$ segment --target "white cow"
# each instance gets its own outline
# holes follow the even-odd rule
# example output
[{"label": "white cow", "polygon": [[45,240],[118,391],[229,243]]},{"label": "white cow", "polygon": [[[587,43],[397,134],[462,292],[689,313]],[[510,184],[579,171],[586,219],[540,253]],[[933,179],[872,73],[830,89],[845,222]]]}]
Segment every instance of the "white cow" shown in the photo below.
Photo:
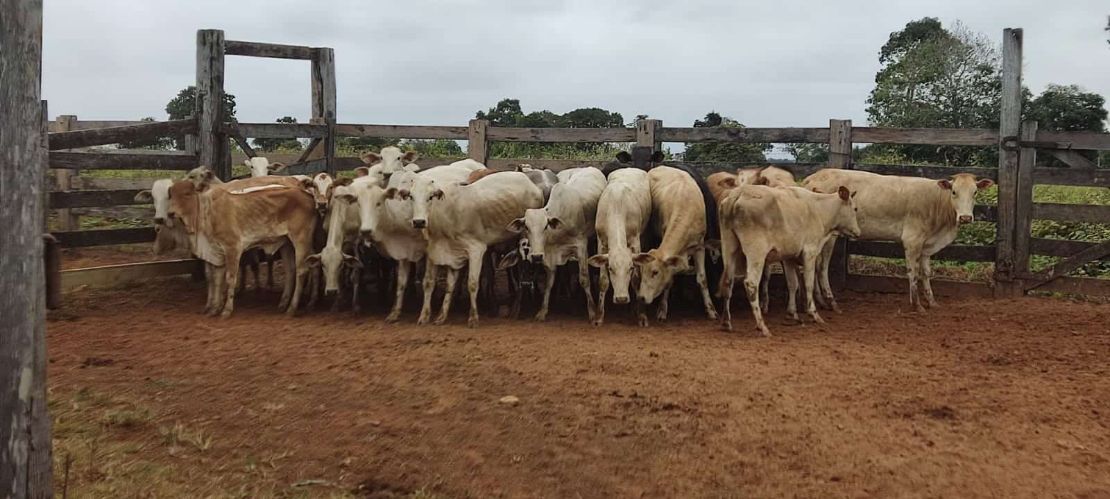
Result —
[{"label": "white cow", "polygon": [[[791,295],[797,291],[797,264],[801,263],[805,281],[807,311],[816,322],[823,323],[813,302],[813,287],[816,263],[824,243],[830,233],[837,232],[853,237],[859,235],[859,230],[852,195],[847,188],[840,186],[835,194],[820,194],[799,187],[776,188],[759,185],[745,185],[726,192],[719,206],[725,281],[722,297],[723,302],[722,327],[731,331],[730,302],[734,277],[742,255],[746,263],[744,285],[758,328],[765,337],[770,335],[763,318],[759,302],[759,286],[765,264],[781,260]],[[787,311],[794,319],[798,318],[792,299]]]},{"label": "white cow", "polygon": [[[549,200],[545,207],[526,210],[524,216],[512,221],[508,227],[510,231],[520,234],[527,240],[532,263],[542,263],[546,270],[546,280],[542,305],[535,317],[537,321],[545,321],[549,308],[550,295],[555,281],[557,267],[573,259],[578,262],[579,280],[587,299],[588,314],[591,321],[595,320],[597,312],[593,297],[587,264],[588,258],[588,241],[596,235],[595,227],[598,202],[606,184],[605,177],[597,167],[566,169],[558,174],[559,182],[553,186]],[[509,255],[519,255],[518,251]]]},{"label": "white cow", "polygon": [[[354,247],[357,251],[360,222],[359,206],[351,194],[353,188],[349,185],[335,185],[324,222],[327,234],[325,247],[318,253],[308,256],[307,261],[310,266],[321,270],[324,278],[324,294],[328,296],[335,295],[340,291],[343,272],[345,268],[350,270],[350,280],[352,291],[352,308],[355,312],[359,311],[358,293],[359,295],[360,272],[363,266],[359,258],[344,251],[344,247]],[[333,301],[333,311],[338,309],[339,299]]]},{"label": "white cow", "polygon": [[[600,268],[598,311],[593,321],[594,325],[601,325],[604,320],[606,297],[611,280],[614,292],[613,299],[616,304],[627,304],[630,300],[629,288],[634,268],[633,256],[641,252],[641,237],[647,228],[652,210],[650,185],[647,172],[632,168],[613,170],[608,176],[607,184],[599,198],[595,225],[598,238],[598,254],[589,258],[589,264]],[[641,325],[647,326],[646,314],[638,308],[638,318]]]},{"label": "white cow", "polygon": [[705,203],[703,195],[694,179],[683,170],[666,166],[658,166],[648,172],[651,190],[654,230],[663,237],[658,248],[637,254],[633,259],[640,271],[640,297],[647,305],[660,296],[660,301],[657,311],[657,320],[667,319],[669,295],[674,275],[689,268],[689,259],[693,256],[697,283],[700,288],[706,313],[710,319],[716,319],[717,315],[708,288],[705,267],[705,236],[707,228]]},{"label": "white cow", "polygon": [[485,254],[489,246],[509,240],[517,235],[507,229],[509,222],[522,216],[527,209],[541,207],[544,203],[542,193],[525,174],[517,172],[503,172],[471,185],[438,183],[421,175],[416,176],[411,192],[413,204],[413,228],[425,228],[428,245],[427,262],[424,280],[424,302],[418,323],[423,324],[430,320],[432,295],[435,285],[438,266],[447,266],[447,288],[442,307],[435,323],[442,324],[447,318],[459,270],[465,264],[469,266],[468,285],[471,306],[468,325],[475,328],[478,324],[477,294]]},{"label": "white cow", "polygon": [[[823,169],[804,179],[802,185],[825,193],[841,184],[858,194],[855,201],[859,208],[860,238],[866,240],[896,241],[902,244],[905,252],[911,304],[919,311],[925,311],[918,293],[916,281],[920,278],[926,302],[931,308],[937,305],[931,287],[930,258],[952,242],[957,236],[959,225],[974,221],[973,212],[976,192],[994,185],[990,179],[978,179],[972,174],[961,173],[944,180],[932,180],[923,178],[883,175],[860,171],[833,169]],[[820,278],[821,288],[832,307],[838,309],[828,281],[828,271],[835,240],[830,238],[822,252]]]},{"label": "white cow", "polygon": [[381,185],[385,185],[387,180],[391,175],[402,171],[415,172],[421,168],[413,162],[419,157],[415,151],[409,151],[402,153],[400,149],[393,146],[381,148],[379,153],[367,152],[360,157],[367,166],[364,174],[374,177]]},{"label": "white cow", "polygon": [[412,203],[407,200],[411,198],[410,191],[414,175],[402,174],[392,176],[385,188],[375,182],[362,182],[354,184],[346,193],[336,195],[346,197],[348,201],[358,203],[361,237],[372,243],[379,253],[398,262],[394,304],[385,322],[397,322],[402,310],[404,295],[413,265],[425,257],[427,243],[421,230],[412,227]]}]

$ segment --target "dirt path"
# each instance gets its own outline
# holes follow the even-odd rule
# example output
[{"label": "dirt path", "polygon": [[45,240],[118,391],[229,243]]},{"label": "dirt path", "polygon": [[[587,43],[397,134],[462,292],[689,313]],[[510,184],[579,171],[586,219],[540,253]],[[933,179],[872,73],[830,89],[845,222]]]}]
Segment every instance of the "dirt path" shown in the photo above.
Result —
[{"label": "dirt path", "polygon": [[[465,329],[461,314],[445,327],[417,327],[410,311],[400,325],[384,325],[378,312],[358,316],[317,312],[290,321],[274,310],[275,296],[246,297],[230,321],[202,318],[203,287],[178,280],[118,291],[79,295],[48,325],[51,391],[63,431],[74,420],[101,418],[104,443],[128,443],[130,460],[175,469],[165,477],[177,490],[195,494],[242,490],[281,495],[332,492],[381,497],[432,494],[454,497],[712,497],[728,496],[1033,497],[1057,496],[1110,497],[1110,306],[1037,298],[1008,301],[948,301],[929,315],[906,314],[902,296],[850,295],[826,328],[780,326],[781,310],[771,310],[772,339],[757,338],[745,306],[734,309],[740,333],[727,334],[693,314],[647,329],[637,328],[619,311],[605,329],[593,329],[582,318],[558,316],[546,324],[486,318],[478,330]],[[105,406],[149,413],[134,424],[103,423]],[[128,470],[75,476],[74,483],[97,490],[97,480],[124,483]],[[68,448],[80,470],[84,451]],[[85,403],[93,392],[112,402]],[[507,394],[520,398],[516,404],[498,402]]]}]

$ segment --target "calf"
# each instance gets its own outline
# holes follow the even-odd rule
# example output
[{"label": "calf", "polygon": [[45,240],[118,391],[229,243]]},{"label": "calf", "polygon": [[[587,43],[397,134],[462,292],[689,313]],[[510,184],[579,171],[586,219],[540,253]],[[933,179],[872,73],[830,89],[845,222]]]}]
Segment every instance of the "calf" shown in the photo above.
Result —
[{"label": "calf", "polygon": [[[323,274],[324,292],[326,296],[336,295],[340,290],[340,284],[344,270],[350,270],[352,308],[356,313],[359,309],[359,296],[360,271],[363,267],[359,257],[346,253],[345,248],[352,246],[357,254],[360,215],[358,203],[352,200],[352,196],[348,193],[352,188],[348,185],[335,185],[325,220],[327,234],[325,247],[318,253],[309,255],[306,260],[311,268],[319,268]],[[341,299],[337,298],[333,303],[333,311],[337,310]]]},{"label": "calf", "polygon": [[[930,258],[956,238],[959,226],[973,221],[975,195],[979,190],[989,188],[993,183],[989,178],[977,179],[974,175],[963,173],[942,180],[873,174],[869,172],[835,169],[823,169],[804,179],[802,185],[825,193],[841,184],[860,194],[855,200],[859,208],[860,239],[901,242],[905,253],[911,305],[919,311],[925,310],[918,293],[917,285],[920,280],[926,303],[931,307],[937,306],[930,282],[931,275]],[[821,259],[820,285],[832,307],[838,309],[828,281],[828,270],[835,241],[831,239],[825,245]]]},{"label": "calf", "polygon": [[[609,173],[606,185],[599,198],[595,226],[598,239],[598,254],[589,258],[589,264],[600,268],[598,310],[592,324],[601,325],[604,321],[606,297],[611,281],[614,290],[613,301],[618,304],[627,304],[630,300],[630,282],[634,271],[633,256],[641,252],[641,237],[646,231],[652,212],[652,203],[650,183],[646,172],[638,169],[622,169]],[[647,326],[647,318],[639,304],[637,314],[640,325]]]},{"label": "calf", "polygon": [[546,270],[546,283],[541,307],[535,317],[537,321],[545,321],[549,308],[550,296],[555,280],[557,267],[565,264],[572,259],[578,260],[578,281],[586,295],[589,320],[594,321],[597,313],[593,298],[587,264],[588,240],[595,236],[596,213],[599,199],[606,185],[606,180],[600,170],[591,167],[565,170],[559,174],[560,180],[552,189],[550,199],[543,208],[526,209],[523,217],[513,220],[508,227],[509,231],[524,235],[531,253],[530,257],[533,264],[543,264]]},{"label": "calf", "polygon": [[442,307],[435,323],[440,325],[447,319],[459,269],[465,264],[469,265],[468,286],[471,304],[468,325],[475,328],[478,324],[477,294],[485,254],[489,246],[509,240],[516,235],[507,229],[509,222],[522,216],[527,209],[543,206],[542,192],[521,172],[505,172],[470,185],[437,184],[429,179],[417,178],[412,187],[411,196],[413,204],[413,227],[425,229],[428,243],[426,269],[424,279],[424,302],[418,323],[427,323],[430,317],[432,293],[435,286],[438,266],[447,266],[447,288]]},{"label": "calf", "polygon": [[392,146],[381,148],[379,153],[368,152],[362,155],[360,159],[367,165],[365,175],[376,178],[380,185],[384,185],[391,175],[402,171],[415,172],[421,169],[414,162],[419,155],[414,151],[409,151],[402,153],[399,148]]},{"label": "calf", "polygon": [[[195,251],[198,257],[216,267],[223,266],[227,292],[226,300],[210,300],[209,314],[221,312],[223,317],[229,317],[234,309],[234,299],[240,261],[243,251],[252,247],[276,248],[285,244],[287,239],[292,243],[294,252],[295,287],[286,312],[290,315],[296,314],[307,268],[304,261],[311,252],[312,234],[317,223],[314,202],[310,194],[294,178],[284,181],[277,177],[268,185],[246,185],[235,182],[216,185],[212,171],[203,171],[191,180],[176,182],[169,189],[170,210],[177,215],[191,237],[195,238]],[[217,283],[217,293],[224,287]]]},{"label": "calf", "polygon": [[[860,231],[851,194],[846,187],[840,186],[835,194],[819,194],[800,188],[774,188],[758,185],[740,186],[728,192],[721,201],[722,217],[722,248],[726,282],[723,293],[722,328],[732,330],[730,304],[733,280],[741,253],[746,261],[745,288],[758,328],[765,337],[770,335],[763,318],[759,302],[759,284],[765,264],[769,261],[782,261],[791,294],[797,290],[797,263],[801,263],[805,281],[807,311],[816,322],[823,323],[815,308],[812,297],[816,262],[828,234],[835,231],[855,238]],[[788,309],[788,313],[797,320],[796,310]]]}]

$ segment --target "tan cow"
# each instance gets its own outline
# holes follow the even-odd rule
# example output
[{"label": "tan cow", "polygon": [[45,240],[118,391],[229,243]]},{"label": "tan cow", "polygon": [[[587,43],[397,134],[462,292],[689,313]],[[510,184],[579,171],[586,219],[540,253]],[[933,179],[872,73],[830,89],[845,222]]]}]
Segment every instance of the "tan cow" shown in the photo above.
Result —
[{"label": "tan cow", "polygon": [[[633,256],[641,252],[641,237],[647,228],[651,215],[651,192],[647,171],[631,168],[622,168],[611,171],[607,178],[607,183],[599,199],[595,224],[598,241],[598,254],[589,258],[590,265],[600,268],[599,285],[598,312],[592,324],[601,325],[604,321],[606,298],[611,282],[613,287],[613,301],[618,304],[627,304],[630,300],[630,284],[634,268]],[[637,314],[640,325],[646,326],[648,321],[642,309],[638,305]]]},{"label": "tan cow", "polygon": [[[272,251],[291,241],[294,250],[295,286],[287,311],[289,315],[295,314],[304,285],[304,278],[308,270],[305,260],[312,251],[312,237],[317,221],[314,199],[299,180],[286,177],[272,177],[273,181],[266,185],[247,185],[238,181],[221,184],[213,183],[214,176],[210,170],[199,171],[191,180],[175,182],[169,189],[170,211],[179,218],[191,238],[195,240],[194,247],[197,257],[216,267],[224,267],[223,281],[226,286],[226,299],[210,299],[208,314],[220,313],[224,317],[230,316],[234,309],[234,299],[239,270],[239,260],[246,249],[257,246]],[[217,284],[217,294],[225,286]]]},{"label": "tan cow", "polygon": [[[766,263],[781,260],[791,295],[797,291],[797,264],[801,263],[805,281],[807,311],[816,322],[823,323],[812,300],[815,267],[824,243],[830,233],[840,232],[855,238],[859,231],[852,195],[846,187],[840,187],[835,194],[819,194],[797,187],[775,188],[759,185],[740,186],[728,192],[719,204],[722,230],[722,247],[726,284],[723,289],[722,327],[728,330],[732,329],[730,304],[733,280],[742,255],[746,263],[744,285],[758,328],[764,336],[771,336],[763,318],[759,302],[759,284]],[[788,308],[788,313],[797,320],[797,310]]]},{"label": "tan cow", "polygon": [[[916,286],[920,279],[926,302],[931,308],[937,305],[931,287],[930,257],[955,240],[960,225],[973,221],[975,196],[979,190],[988,188],[994,183],[989,179],[978,179],[972,174],[960,173],[948,179],[934,180],[917,177],[892,176],[860,171],[835,169],[823,169],[804,179],[802,185],[825,193],[841,184],[858,193],[857,199],[862,240],[900,241],[905,251],[911,303],[918,311],[925,311]],[[822,253],[820,284],[827,300],[834,309],[838,309],[828,281],[828,271],[835,240],[829,239]]]},{"label": "tan cow", "polygon": [[640,271],[639,297],[646,304],[651,304],[656,297],[661,297],[656,316],[659,321],[667,319],[670,288],[675,274],[688,269],[689,259],[693,256],[697,283],[701,291],[706,314],[711,319],[716,319],[717,315],[708,289],[705,267],[705,237],[707,229],[705,201],[702,192],[693,178],[683,170],[666,166],[658,166],[648,171],[655,232],[662,237],[659,247],[636,255],[633,259]]}]

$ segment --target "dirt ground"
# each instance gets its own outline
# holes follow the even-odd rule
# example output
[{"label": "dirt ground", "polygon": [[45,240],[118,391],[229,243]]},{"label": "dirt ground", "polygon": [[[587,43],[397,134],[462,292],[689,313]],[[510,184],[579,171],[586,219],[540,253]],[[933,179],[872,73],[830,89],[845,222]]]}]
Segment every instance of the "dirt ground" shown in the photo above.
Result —
[{"label": "dirt ground", "polygon": [[776,337],[758,338],[745,304],[734,305],[735,333],[725,333],[692,310],[648,329],[637,328],[625,310],[612,310],[610,324],[599,329],[564,311],[543,324],[485,317],[479,329],[467,329],[461,306],[446,327],[417,326],[410,310],[397,325],[383,324],[381,310],[332,314],[323,309],[290,320],[276,311],[276,293],[245,294],[231,320],[203,318],[203,285],[172,279],[120,289],[73,294],[48,324],[51,407],[55,417],[57,481],[77,497],[169,496],[568,497],[1110,497],[1110,306],[1045,298],[998,301],[942,300],[943,308],[924,315],[907,313],[907,299],[897,295],[848,294],[826,327],[782,325],[781,300],[774,304],[769,323]]}]

